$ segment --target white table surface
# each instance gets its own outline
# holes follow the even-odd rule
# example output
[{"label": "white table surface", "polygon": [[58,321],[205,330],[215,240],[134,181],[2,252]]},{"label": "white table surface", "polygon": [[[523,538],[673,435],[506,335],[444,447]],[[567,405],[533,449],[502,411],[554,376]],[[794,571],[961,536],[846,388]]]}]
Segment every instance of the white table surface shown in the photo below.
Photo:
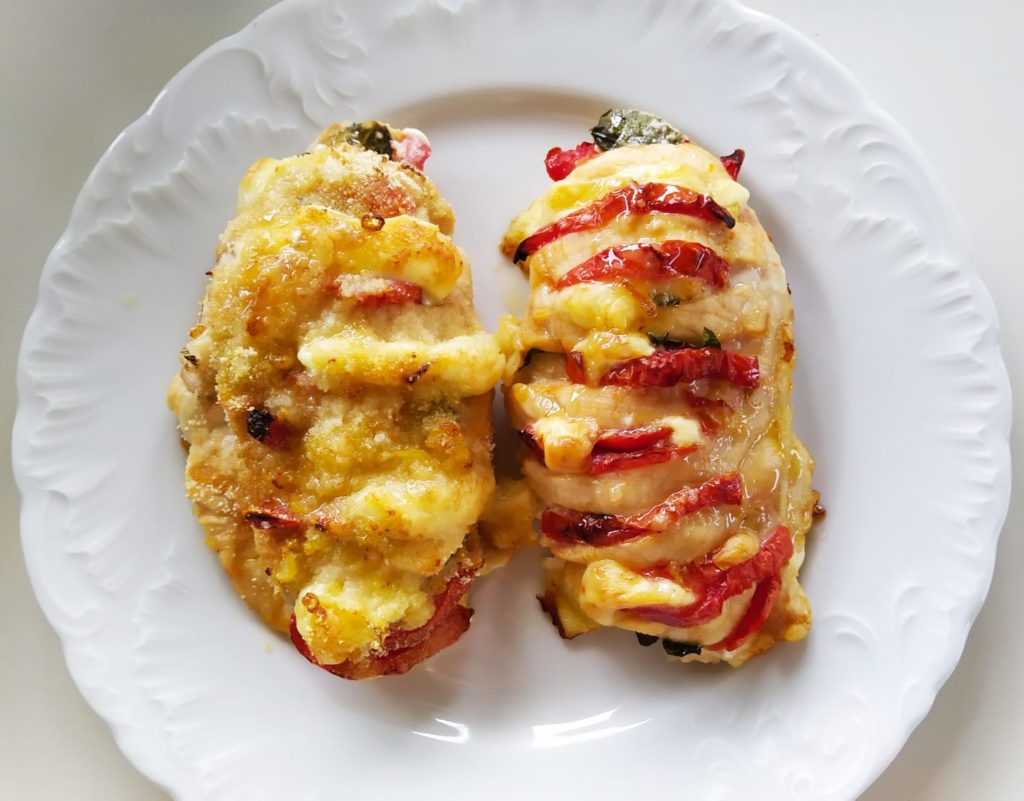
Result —
[{"label": "white table surface", "polygon": [[[263,0],[4,0],[0,17],[0,156],[3,283],[0,293],[0,354],[8,379],[0,390],[3,418],[11,420],[15,408],[14,366],[22,329],[33,304],[41,264],[65,224],[72,203],[89,170],[115,135],[143,111],[166,81],[201,49],[239,28],[272,2]],[[1002,345],[1016,394],[1015,456],[1024,458],[1024,315],[1018,307],[1024,291],[1024,268],[1014,245],[1020,238],[1020,188],[1024,179],[1023,46],[1019,34],[1024,8],[1010,0],[752,0],[748,5],[785,20],[836,56],[913,135],[956,198],[976,244],[976,265],[996,300],[1002,323]],[[1019,470],[990,596],[972,632],[962,661],[927,718],[892,765],[861,801],[1007,801],[1024,796],[1024,682],[1017,671],[1024,661],[1020,606],[1024,605],[1024,585],[1015,574],[1024,568],[1022,478]],[[66,672],[59,645],[32,596],[22,562],[18,534],[18,503],[6,458],[0,492],[6,558],[0,559],[0,609],[4,609],[0,687],[0,798],[24,800],[167,801],[167,794],[137,773],[120,754],[104,723],[85,705]],[[3,425],[3,449],[9,453],[9,424]]]}]

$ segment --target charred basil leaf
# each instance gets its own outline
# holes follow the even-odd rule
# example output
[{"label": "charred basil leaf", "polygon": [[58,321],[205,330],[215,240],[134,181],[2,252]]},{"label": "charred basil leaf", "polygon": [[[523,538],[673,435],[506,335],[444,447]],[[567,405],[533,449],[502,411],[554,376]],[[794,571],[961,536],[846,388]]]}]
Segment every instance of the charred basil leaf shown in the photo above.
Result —
[{"label": "charred basil leaf", "polygon": [[693,344],[674,337],[667,333],[661,334],[649,332],[647,334],[648,339],[653,346],[668,349],[687,349],[710,348],[721,349],[721,344],[714,332],[705,327],[703,331],[701,344]]},{"label": "charred basil leaf", "polygon": [[702,347],[709,348],[721,349],[721,344],[715,333],[707,327],[703,327],[703,342]]},{"label": "charred basil leaf", "polygon": [[658,641],[658,637],[639,632],[636,632],[636,637],[640,645],[644,647],[649,647]]},{"label": "charred basil leaf", "polygon": [[356,144],[366,149],[386,156],[390,158],[392,154],[392,140],[390,131],[386,125],[376,121],[370,121],[361,123],[354,123],[343,130],[344,140],[352,144]]},{"label": "charred basil leaf", "polygon": [[660,291],[651,291],[651,299],[657,307],[664,308],[678,306],[681,302],[680,298],[668,292]]},{"label": "charred basil leaf", "polygon": [[643,111],[631,109],[609,109],[600,118],[597,124],[591,131],[594,142],[600,149],[607,150],[626,145],[664,143],[678,144],[684,142],[686,138],[680,131],[662,118]]},{"label": "charred basil leaf", "polygon": [[270,427],[275,418],[272,413],[265,409],[259,408],[248,409],[246,423],[247,432],[255,439],[261,442],[265,441],[270,435]]},{"label": "charred basil leaf", "polygon": [[691,348],[695,346],[673,337],[667,333],[659,334],[651,332],[647,332],[647,338],[654,347],[660,347],[668,349],[678,349]]},{"label": "charred basil leaf", "polygon": [[680,657],[693,654],[700,655],[703,647],[699,644],[673,641],[668,639],[663,639],[662,644],[664,651],[671,656]]}]

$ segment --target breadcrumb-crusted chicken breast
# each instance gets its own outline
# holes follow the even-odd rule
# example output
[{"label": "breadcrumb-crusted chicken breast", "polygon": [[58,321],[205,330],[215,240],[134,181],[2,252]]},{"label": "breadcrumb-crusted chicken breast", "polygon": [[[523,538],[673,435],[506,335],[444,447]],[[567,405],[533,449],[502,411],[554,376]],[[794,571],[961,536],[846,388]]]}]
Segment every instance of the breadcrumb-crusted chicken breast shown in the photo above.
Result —
[{"label": "breadcrumb-crusted chicken breast", "polygon": [[505,362],[492,336],[482,330],[472,304],[470,272],[463,253],[452,243],[453,211],[420,170],[430,151],[423,134],[370,124],[331,126],[305,154],[281,160],[261,159],[246,174],[239,189],[237,215],[222,234],[198,322],[192,330],[168,396],[188,450],[186,487],[207,537],[239,593],[270,627],[287,632],[305,657],[340,676],[359,679],[404,671],[457,639],[470,624],[464,594],[484,563],[477,523],[493,493],[491,395]]},{"label": "breadcrumb-crusted chicken breast", "polygon": [[594,143],[549,152],[546,163],[554,185],[511,223],[502,247],[529,275],[531,296],[524,321],[504,320],[499,335],[508,357],[505,392],[509,416],[525,441],[523,471],[545,507],[541,520],[542,543],[552,551],[542,603],[566,638],[606,625],[631,629],[646,646],[661,638],[668,655],[687,661],[742,663],[780,640],[795,641],[806,636],[812,613],[797,578],[818,495],[810,487],[814,461],[791,430],[792,304],[780,258],[748,202],[748,192],[737,180],[742,150],[720,159],[690,141],[664,121],[643,112],[611,110],[593,131]]}]

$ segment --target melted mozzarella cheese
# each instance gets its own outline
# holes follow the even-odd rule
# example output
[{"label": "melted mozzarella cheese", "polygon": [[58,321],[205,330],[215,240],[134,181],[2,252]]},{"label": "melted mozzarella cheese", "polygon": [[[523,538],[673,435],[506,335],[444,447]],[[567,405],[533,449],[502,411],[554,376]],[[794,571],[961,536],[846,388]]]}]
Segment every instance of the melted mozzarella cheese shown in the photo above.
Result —
[{"label": "melted mozzarella cheese", "polygon": [[589,563],[582,573],[580,601],[584,610],[616,611],[631,607],[650,605],[687,606],[697,600],[696,594],[689,589],[669,579],[644,576],[611,559],[600,559]]},{"label": "melted mozzarella cheese", "polygon": [[538,321],[551,314],[563,314],[575,325],[585,329],[596,329],[621,332],[635,329],[638,323],[648,315],[650,304],[644,304],[636,294],[623,285],[604,283],[584,283],[553,292],[544,287],[537,290],[532,308],[532,319]]},{"label": "melted mozzarella cheese", "polygon": [[426,622],[433,610],[431,599],[423,590],[418,577],[408,573],[392,570],[381,564],[371,564],[354,555],[345,563],[338,561],[331,569],[323,571],[302,592],[294,606],[296,625],[303,638],[315,651],[323,664],[334,664],[344,661],[354,651],[378,649],[392,624],[403,621],[405,626],[414,628]]},{"label": "melted mozzarella cheese", "polygon": [[596,383],[611,367],[622,362],[649,355],[655,351],[654,347],[646,336],[637,333],[617,334],[601,331],[592,331],[576,343],[574,350],[583,356],[588,382]]},{"label": "melted mozzarella cheese", "polygon": [[533,425],[534,433],[542,445],[545,463],[549,469],[557,471],[571,471],[581,469],[590,455],[599,432],[596,422],[585,418],[572,418],[561,415],[551,415],[537,420]]},{"label": "melted mozzarella cheese", "polygon": [[422,381],[424,385],[439,384],[464,396],[478,395],[488,391],[502,376],[504,360],[492,336],[484,332],[459,336],[436,343],[427,343],[408,340],[383,341],[365,332],[353,331],[326,337],[317,337],[300,344],[297,358],[316,378],[318,385],[328,387],[339,380],[353,380],[385,386],[411,385]]},{"label": "melted mozzarella cheese", "polygon": [[697,420],[679,415],[674,415],[659,419],[656,424],[667,426],[672,429],[671,438],[672,444],[678,447],[684,447],[700,443],[703,439],[701,425]]}]

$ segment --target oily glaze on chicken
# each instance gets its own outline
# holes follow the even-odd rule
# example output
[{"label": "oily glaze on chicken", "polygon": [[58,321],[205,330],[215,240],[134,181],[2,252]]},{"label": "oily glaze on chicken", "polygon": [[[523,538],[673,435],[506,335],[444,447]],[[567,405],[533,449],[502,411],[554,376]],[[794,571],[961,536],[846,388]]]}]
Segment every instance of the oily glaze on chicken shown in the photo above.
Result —
[{"label": "oily glaze on chicken", "polygon": [[192,330],[168,396],[188,450],[186,489],[207,537],[242,598],[273,628],[288,632],[306,658],[347,679],[402,672],[454,641],[467,629],[471,613],[463,597],[484,562],[477,523],[493,491],[491,393],[505,362],[492,337],[482,330],[472,304],[470,271],[462,253],[452,242],[453,212],[420,170],[430,149],[421,133],[373,124],[332,126],[301,156],[256,161],[241,182],[236,217],[223,232],[198,322]]},{"label": "oily glaze on chicken", "polygon": [[661,638],[666,652],[685,661],[742,663],[780,640],[795,641],[807,635],[811,611],[797,578],[818,495],[810,487],[814,461],[791,430],[792,306],[779,256],[748,203],[748,191],[737,182],[742,150],[721,159],[692,143],[664,121],[641,112],[611,110],[593,131],[595,142],[548,153],[547,167],[556,184],[511,222],[502,249],[529,274],[531,297],[524,321],[504,320],[500,336],[509,358],[505,386],[507,411],[525,443],[523,471],[545,508],[540,520],[542,541],[552,552],[542,604],[566,638],[603,626],[632,629],[645,646]]}]

